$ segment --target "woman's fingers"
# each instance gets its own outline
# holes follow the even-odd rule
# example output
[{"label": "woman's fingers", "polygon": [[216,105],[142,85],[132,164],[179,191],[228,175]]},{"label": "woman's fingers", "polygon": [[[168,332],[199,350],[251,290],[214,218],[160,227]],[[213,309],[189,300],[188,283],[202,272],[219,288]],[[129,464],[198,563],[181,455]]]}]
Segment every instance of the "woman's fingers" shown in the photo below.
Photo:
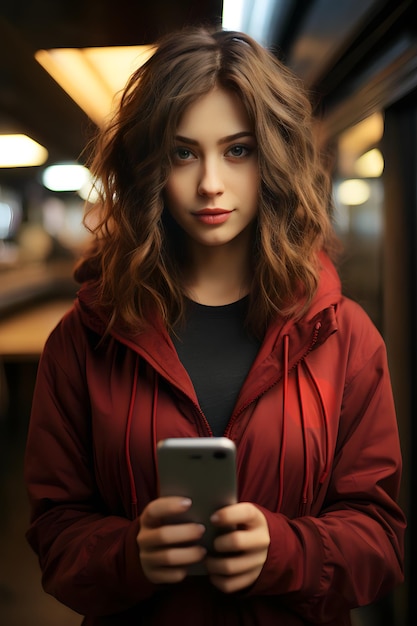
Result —
[{"label": "woman's fingers", "polygon": [[[150,581],[159,584],[180,582],[186,577],[188,566],[201,561],[206,555],[206,550],[200,545],[180,545],[184,541],[188,544],[201,537],[203,527],[193,524],[165,527],[161,529],[150,531],[155,534],[147,540],[138,541],[140,549],[140,557],[143,570]],[[167,541],[166,545],[161,542],[161,538]]]},{"label": "woman's fingers", "polygon": [[165,546],[197,542],[201,539],[205,531],[205,527],[201,524],[188,523],[184,524],[173,524],[164,526],[160,526],[156,528],[143,528],[139,534],[139,542],[141,550],[150,550]]},{"label": "woman's fingers", "polygon": [[260,556],[258,552],[246,552],[244,553],[236,554],[229,558],[220,556],[208,556],[206,560],[207,568],[210,574],[214,575],[229,576],[235,576],[259,567],[265,561]]},{"label": "woman's fingers", "polygon": [[212,584],[225,593],[230,593],[244,589],[254,583],[262,570],[267,556],[270,539],[268,525],[265,517],[259,509],[250,503],[240,503],[218,510],[211,521],[220,528],[234,527],[235,529],[217,537],[213,545],[217,554],[208,556],[206,560],[206,565]]},{"label": "woman's fingers", "polygon": [[190,507],[192,503],[189,498],[175,497],[161,497],[149,503],[141,515],[141,524],[150,527],[157,527],[165,524],[167,519],[177,516],[187,511]]},{"label": "woman's fingers", "polygon": [[179,582],[185,578],[187,574],[187,567],[202,560],[206,554],[206,550],[200,546],[194,546],[178,548],[174,547],[156,551],[146,552],[141,555],[142,566],[147,576],[150,581],[158,584],[163,583],[174,583]]},{"label": "woman's fingers", "polygon": [[256,506],[251,503],[245,502],[241,502],[236,504],[230,505],[218,510],[211,518],[212,523],[217,526],[234,526],[255,527],[260,524],[264,523],[265,519],[264,515]]},{"label": "woman's fingers", "polygon": [[214,545],[216,552],[236,552],[258,550],[264,550],[268,548],[270,541],[269,531],[267,523],[263,513],[252,504],[248,503],[239,503],[219,510],[212,518],[212,523],[219,527],[233,527],[237,529],[220,535],[216,538]]},{"label": "woman's fingers", "polygon": [[163,550],[148,552],[144,555],[147,565],[154,568],[167,568],[188,566],[203,559],[207,551],[202,546],[195,545],[196,546],[182,547],[176,547],[168,548]]},{"label": "woman's fingers", "polygon": [[239,529],[218,536],[214,542],[214,548],[217,553],[237,553],[249,551],[267,549],[269,545],[270,541],[269,533],[267,528],[258,528],[253,530],[245,529]]},{"label": "woman's fingers", "polygon": [[204,525],[181,521],[180,515],[186,511],[192,503],[189,499],[174,497],[160,498],[148,504],[140,518],[140,528],[137,539],[142,567],[145,574],[150,581],[157,584],[170,583],[176,583],[181,581],[187,576],[187,567],[202,560],[206,554],[206,550],[198,543],[205,531]]},{"label": "woman's fingers", "polygon": [[230,593],[241,590],[253,584],[257,579],[261,572],[267,556],[267,551],[246,552],[242,554],[235,554],[224,556],[208,556],[205,562],[206,568],[209,574],[211,583],[220,590],[226,593]]}]

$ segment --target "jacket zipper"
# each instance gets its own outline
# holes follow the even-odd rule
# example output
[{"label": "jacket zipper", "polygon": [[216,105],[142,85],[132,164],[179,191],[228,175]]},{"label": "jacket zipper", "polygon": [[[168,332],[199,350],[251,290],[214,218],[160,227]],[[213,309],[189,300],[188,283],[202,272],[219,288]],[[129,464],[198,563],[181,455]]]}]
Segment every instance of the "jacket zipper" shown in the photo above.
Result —
[{"label": "jacket zipper", "polygon": [[207,431],[207,436],[213,437],[213,433],[206,417],[200,406],[198,404],[192,403],[194,408],[195,408],[197,416],[202,419],[203,424],[205,427]]},{"label": "jacket zipper", "polygon": [[[264,388],[255,396],[245,403],[237,413],[232,414],[232,415],[225,431],[224,436],[231,438],[230,433],[237,419],[247,408],[251,404],[257,400],[275,386],[283,379],[283,375],[282,375],[271,384]],[[313,349],[317,341],[322,322],[318,321],[315,325],[312,339],[308,348],[305,352],[291,367],[288,371],[288,375],[304,360]]]}]

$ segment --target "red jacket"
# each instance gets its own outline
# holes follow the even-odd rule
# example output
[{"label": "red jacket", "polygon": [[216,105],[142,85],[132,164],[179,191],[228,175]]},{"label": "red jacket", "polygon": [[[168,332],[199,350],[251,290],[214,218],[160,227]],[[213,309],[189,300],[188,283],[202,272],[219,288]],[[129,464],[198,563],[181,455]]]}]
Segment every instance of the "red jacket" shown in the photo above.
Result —
[{"label": "red jacket", "polygon": [[360,306],[341,296],[339,280],[332,265],[326,260],[317,294],[308,314],[299,322],[277,320],[271,325],[240,394],[225,434],[237,444],[239,500],[253,502],[266,514],[271,540],[266,562],[256,583],[246,592],[227,596],[215,590],[205,577],[191,577],[181,584],[158,586],[147,581],[141,569],[136,541],[139,525],[138,516],[148,502],[157,497],[155,454],[156,441],[168,437],[207,436],[211,434],[191,383],[166,332],[155,323],[145,334],[134,336],[115,330],[101,342],[105,320],[93,306],[93,285],[84,285],[74,306],[50,336],[40,362],[27,445],[25,472],[31,504],[30,544],[39,556],[45,590],[86,617],[87,625],[273,625],[325,624],[332,626],[350,625],[349,608],[372,602],[402,581],[404,518],[397,504],[401,467],[400,449],[384,342]]}]

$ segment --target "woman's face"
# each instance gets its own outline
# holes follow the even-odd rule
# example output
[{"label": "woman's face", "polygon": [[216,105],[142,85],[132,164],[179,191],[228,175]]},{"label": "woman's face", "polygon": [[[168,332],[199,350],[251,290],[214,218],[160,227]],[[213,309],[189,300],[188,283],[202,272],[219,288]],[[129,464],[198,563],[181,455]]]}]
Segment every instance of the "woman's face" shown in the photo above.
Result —
[{"label": "woman's face", "polygon": [[227,244],[240,237],[245,244],[250,240],[245,234],[257,215],[260,176],[258,164],[256,138],[243,105],[234,93],[219,88],[215,88],[188,107],[182,117],[176,132],[172,169],[165,190],[165,204],[174,219],[184,231],[192,243],[207,246],[217,246]]}]

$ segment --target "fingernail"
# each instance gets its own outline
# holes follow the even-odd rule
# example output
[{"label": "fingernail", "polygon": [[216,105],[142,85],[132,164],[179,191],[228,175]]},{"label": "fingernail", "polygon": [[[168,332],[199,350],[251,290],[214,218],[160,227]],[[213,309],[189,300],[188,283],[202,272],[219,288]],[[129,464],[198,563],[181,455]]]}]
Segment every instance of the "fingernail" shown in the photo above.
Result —
[{"label": "fingernail", "polygon": [[183,508],[186,508],[190,507],[192,503],[191,499],[187,498],[183,498],[181,501],[181,506],[183,506]]},{"label": "fingernail", "polygon": [[210,521],[214,522],[215,523],[219,521],[219,517],[217,513],[215,513],[210,517]]}]

